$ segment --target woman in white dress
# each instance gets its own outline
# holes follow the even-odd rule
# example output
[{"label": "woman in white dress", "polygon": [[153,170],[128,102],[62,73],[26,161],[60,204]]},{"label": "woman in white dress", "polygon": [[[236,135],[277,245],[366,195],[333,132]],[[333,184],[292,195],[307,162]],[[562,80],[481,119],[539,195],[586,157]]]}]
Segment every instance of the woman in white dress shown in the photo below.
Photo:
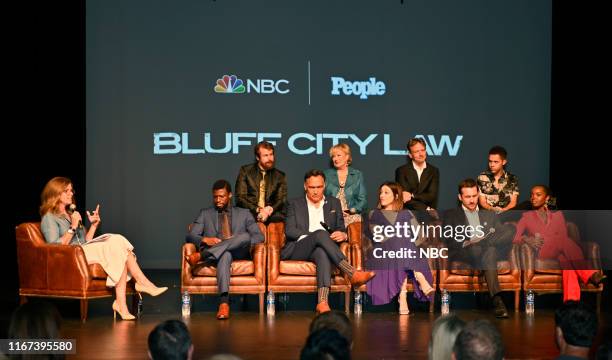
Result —
[{"label": "woman in white dress", "polygon": [[99,263],[107,274],[107,286],[115,288],[116,299],[112,306],[115,316],[118,311],[123,320],[131,320],[136,318],[129,312],[126,301],[126,282],[133,277],[136,282],[136,291],[143,292],[156,296],[166,291],[168,287],[157,287],[145,276],[137,263],[132,244],[124,237],[118,234],[106,234],[104,241],[91,242],[101,221],[98,205],[93,212],[86,211],[90,225],[88,229],[83,227],[81,214],[74,210],[74,190],[70,179],[63,177],[55,177],[46,184],[41,195],[40,213],[42,217],[41,224],[41,229],[46,242],[72,246],[82,246],[88,264]]}]

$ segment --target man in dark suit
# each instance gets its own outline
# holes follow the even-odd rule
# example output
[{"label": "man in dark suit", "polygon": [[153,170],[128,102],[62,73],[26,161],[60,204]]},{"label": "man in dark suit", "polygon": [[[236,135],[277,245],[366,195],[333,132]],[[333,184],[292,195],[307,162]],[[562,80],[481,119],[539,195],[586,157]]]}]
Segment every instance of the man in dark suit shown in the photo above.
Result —
[{"label": "man in dark suit", "polygon": [[214,207],[202,209],[193,223],[190,231],[186,237],[186,242],[193,243],[199,251],[190,255],[186,259],[193,267],[201,260],[211,263],[216,263],[218,289],[220,294],[220,303],[217,319],[229,319],[229,288],[231,264],[233,259],[250,259],[250,249],[252,245],[262,242],[264,237],[253,217],[248,210],[231,206],[231,185],[225,180],[219,180],[214,183],[212,190]]},{"label": "man in dark suit", "polygon": [[395,181],[401,185],[403,189],[403,195],[404,207],[411,210],[423,211],[437,208],[439,181],[439,169],[426,161],[427,155],[425,141],[421,138],[413,138],[407,143],[408,154],[410,161],[406,164],[397,168],[395,172]]},{"label": "man in dark suit", "polygon": [[264,223],[273,222],[280,222],[284,220],[285,216],[285,204],[287,200],[287,184],[285,174],[281,171],[275,168],[275,161],[274,146],[265,140],[257,144],[254,149],[256,161],[255,163],[245,165],[241,167],[237,178],[235,187],[237,200],[236,201],[236,206],[249,209],[255,218],[259,221]]},{"label": "man in dark suit", "polygon": [[341,204],[337,197],[324,197],[325,175],[321,170],[311,170],[305,174],[304,181],[305,196],[291,200],[288,205],[285,233],[287,242],[281,251],[281,260],[307,260],[314,261],[316,265],[318,296],[317,313],[329,312],[328,297],[331,282],[332,264],[340,269],[349,279],[352,285],[357,287],[369,281],[375,274],[368,271],[358,271],[350,265],[336,243],[340,243],[347,240]]},{"label": "man in dark suit", "polygon": [[497,318],[508,318],[508,312],[500,296],[501,290],[499,284],[497,270],[497,261],[506,257],[511,246],[514,233],[514,227],[501,224],[496,214],[488,210],[479,209],[478,204],[479,195],[477,182],[473,179],[465,179],[458,186],[458,197],[461,203],[459,208],[448,211],[444,217],[443,228],[446,235],[447,226],[452,227],[454,236],[445,238],[449,251],[449,259],[465,262],[483,271],[489,292],[493,299],[494,309]]}]

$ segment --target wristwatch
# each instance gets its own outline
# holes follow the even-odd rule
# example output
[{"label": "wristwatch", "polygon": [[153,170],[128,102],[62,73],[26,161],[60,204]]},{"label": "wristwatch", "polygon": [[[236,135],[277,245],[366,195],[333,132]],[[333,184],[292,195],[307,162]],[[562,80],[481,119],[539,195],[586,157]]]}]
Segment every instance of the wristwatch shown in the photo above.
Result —
[{"label": "wristwatch", "polygon": [[71,228],[67,230],[68,233],[73,234],[77,231],[75,230],[77,229]]}]

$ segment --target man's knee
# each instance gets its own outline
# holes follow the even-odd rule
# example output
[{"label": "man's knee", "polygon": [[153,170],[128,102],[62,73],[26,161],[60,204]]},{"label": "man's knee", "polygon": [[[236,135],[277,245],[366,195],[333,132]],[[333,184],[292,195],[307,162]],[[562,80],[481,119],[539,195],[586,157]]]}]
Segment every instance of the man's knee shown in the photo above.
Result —
[{"label": "man's knee", "polygon": [[230,252],[226,252],[219,258],[218,262],[218,266],[228,265],[231,264],[231,263],[233,259],[232,255]]},{"label": "man's knee", "polygon": [[330,234],[325,230],[318,230],[314,232],[313,235],[318,243],[320,243],[326,241],[331,241]]},{"label": "man's knee", "polygon": [[321,263],[329,262],[329,258],[325,252],[322,248],[316,248],[312,253],[311,257],[313,261],[314,262],[318,265]]}]

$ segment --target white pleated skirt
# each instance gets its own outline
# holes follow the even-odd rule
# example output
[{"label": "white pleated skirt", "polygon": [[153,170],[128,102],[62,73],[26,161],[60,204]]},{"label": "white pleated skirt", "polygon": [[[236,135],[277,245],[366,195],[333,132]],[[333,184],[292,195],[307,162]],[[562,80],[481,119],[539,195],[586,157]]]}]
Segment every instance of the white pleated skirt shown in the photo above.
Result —
[{"label": "white pleated skirt", "polygon": [[[118,234],[109,234],[112,235],[104,241],[89,243],[82,245],[85,255],[88,264],[100,264],[107,274],[107,278],[106,285],[113,288],[119,280],[125,268],[128,255],[134,248],[132,244],[123,236]],[[128,271],[126,281],[131,280],[131,275]]]}]

